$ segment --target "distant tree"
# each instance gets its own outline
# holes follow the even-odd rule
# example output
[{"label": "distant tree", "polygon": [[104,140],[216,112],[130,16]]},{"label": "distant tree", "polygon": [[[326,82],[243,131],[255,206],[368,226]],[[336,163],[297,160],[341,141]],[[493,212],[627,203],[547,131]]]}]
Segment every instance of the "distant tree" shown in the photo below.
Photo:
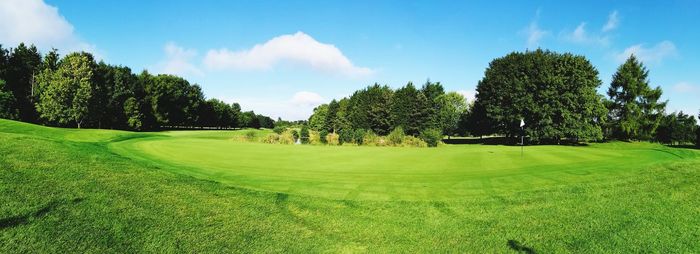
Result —
[{"label": "distant tree", "polygon": [[668,114],[663,117],[656,131],[655,139],[659,142],[667,144],[682,144],[693,143],[696,137],[696,124],[695,117],[684,113],[682,112]]},{"label": "distant tree", "polygon": [[21,42],[17,47],[12,50],[9,56],[5,79],[7,87],[13,94],[16,103],[15,108],[19,110],[19,119],[26,122],[36,122],[37,114],[34,106],[33,95],[35,84],[34,76],[39,73],[42,60],[41,56],[37,49],[34,45],[28,46]]},{"label": "distant tree", "polygon": [[421,132],[420,137],[422,140],[426,142],[429,147],[436,147],[441,141],[443,136],[442,135],[442,131],[438,129],[426,129]]},{"label": "distant tree", "polygon": [[40,101],[37,105],[37,109],[41,117],[49,121],[63,125],[73,121],[80,129],[82,122],[88,117],[90,102],[92,95],[92,81],[94,61],[85,54],[79,53],[71,53],[65,57],[60,61],[58,69],[54,71],[49,70],[42,73],[38,79],[41,87]]},{"label": "distant tree", "polygon": [[382,135],[388,134],[392,127],[391,106],[393,91],[387,86],[381,86],[377,83],[364,89],[355,92],[350,98],[349,104],[350,112],[348,116],[350,123],[354,129],[360,129],[371,130],[377,134]]},{"label": "distant tree", "polygon": [[428,122],[430,121],[431,115],[430,103],[426,97],[425,94],[416,89],[410,81],[406,86],[396,90],[393,96],[391,106],[391,114],[393,126],[394,129],[401,127],[409,135],[418,135],[420,131],[428,127]]},{"label": "distant tree", "polygon": [[[700,126],[696,126],[696,147],[700,148]],[[698,116],[698,122],[700,122],[700,113]]]},{"label": "distant tree", "polygon": [[468,109],[468,105],[466,100],[463,95],[456,92],[450,92],[439,96],[436,99],[438,105],[439,103],[439,112],[437,112],[439,117],[439,122],[442,128],[443,133],[449,136],[458,134],[461,120],[466,114]]},{"label": "distant tree", "polygon": [[273,119],[267,116],[261,115],[257,115],[258,121],[260,125],[260,128],[266,128],[270,129],[275,127],[274,126],[275,123]]},{"label": "distant tree", "polygon": [[443,124],[440,113],[443,105],[438,100],[439,97],[445,94],[443,86],[438,82],[432,82],[429,80],[422,86],[421,91],[425,96],[428,102],[428,112],[429,116],[424,125],[427,128],[437,128],[442,129]]},{"label": "distant tree", "polygon": [[487,115],[483,104],[481,103],[475,102],[473,106],[466,116],[462,117],[465,119],[462,122],[463,129],[471,135],[474,136],[482,137],[489,134],[494,133],[492,127],[493,125]]},{"label": "distant tree", "polygon": [[309,127],[314,130],[319,131],[323,130],[327,125],[326,126],[326,121],[328,113],[328,104],[321,104],[313,109],[313,113],[312,114],[309,118]]},{"label": "distant tree", "polygon": [[612,133],[615,138],[628,140],[629,139],[646,140],[650,139],[655,132],[663,116],[666,102],[659,102],[662,92],[659,86],[653,89],[649,86],[648,76],[649,72],[639,60],[632,54],[623,65],[622,64],[614,75],[607,93],[610,101],[608,104],[609,116],[609,120],[612,127]]},{"label": "distant tree", "polygon": [[142,106],[140,102],[134,97],[130,97],[124,102],[123,107],[123,111],[126,118],[128,128],[135,130],[142,130],[144,127],[144,115],[142,112]]},{"label": "distant tree", "polygon": [[203,103],[204,99],[201,89],[198,85],[191,85],[186,79],[171,75],[161,74],[153,77],[146,87],[146,90],[149,96],[154,115],[159,125],[164,126],[194,126],[198,119],[199,106]]},{"label": "distant tree", "polygon": [[12,93],[6,89],[5,81],[0,79],[0,118],[9,119],[17,119],[18,115],[18,111],[15,107],[15,102],[14,97]]},{"label": "distant tree", "polygon": [[57,49],[54,48],[45,55],[41,63],[40,67],[42,70],[46,69],[53,70],[53,71],[57,70],[59,61],[60,61],[60,56]]},{"label": "distant tree", "polygon": [[334,98],[328,105],[328,107],[323,129],[330,133],[334,133],[337,131],[338,127],[338,120],[337,115],[339,108],[339,104]]}]

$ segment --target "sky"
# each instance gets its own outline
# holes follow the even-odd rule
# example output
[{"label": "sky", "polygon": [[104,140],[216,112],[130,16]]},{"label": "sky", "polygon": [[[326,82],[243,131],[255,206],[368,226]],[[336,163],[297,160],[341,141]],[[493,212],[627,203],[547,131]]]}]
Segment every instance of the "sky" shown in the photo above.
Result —
[{"label": "sky", "polygon": [[641,59],[650,71],[649,79],[652,86],[660,86],[664,92],[663,99],[669,100],[667,111],[682,111],[696,115],[700,109],[700,1],[388,1],[274,1],[200,1],[156,0],[152,1],[48,0],[0,0],[0,45],[12,48],[20,42],[33,43],[43,52],[56,47],[62,55],[74,51],[88,51],[107,63],[127,66],[137,73],[143,71],[179,75],[202,87],[206,97],[241,103],[242,109],[288,120],[307,119],[316,105],[350,95],[354,91],[375,83],[397,88],[410,81],[419,86],[428,80],[441,82],[448,91],[457,91],[472,100],[477,85],[490,61],[514,51],[542,48],[560,52],[569,52],[587,57],[599,72],[602,83],[599,92],[604,94],[617,67],[632,53]]}]

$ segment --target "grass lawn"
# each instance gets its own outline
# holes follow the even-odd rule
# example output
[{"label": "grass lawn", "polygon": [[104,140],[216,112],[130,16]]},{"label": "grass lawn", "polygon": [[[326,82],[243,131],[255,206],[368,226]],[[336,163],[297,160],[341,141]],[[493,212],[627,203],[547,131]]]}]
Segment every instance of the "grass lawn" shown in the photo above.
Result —
[{"label": "grass lawn", "polygon": [[153,133],[136,133],[120,131],[58,129],[0,120],[0,252],[404,252],[700,252],[700,151],[643,143],[614,143],[575,147],[563,146],[528,146],[521,158],[520,147],[476,145],[449,145],[433,148],[343,147],[260,144],[236,141],[246,131],[180,131]]}]

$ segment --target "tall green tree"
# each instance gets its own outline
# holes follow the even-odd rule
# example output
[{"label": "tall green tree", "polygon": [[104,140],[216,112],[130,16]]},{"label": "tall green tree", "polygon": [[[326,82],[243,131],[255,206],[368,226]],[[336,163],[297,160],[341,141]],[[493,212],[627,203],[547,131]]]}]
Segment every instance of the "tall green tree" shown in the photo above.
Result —
[{"label": "tall green tree", "polygon": [[391,106],[391,113],[393,128],[402,127],[406,134],[416,136],[424,129],[428,127],[428,123],[431,117],[430,103],[426,97],[425,94],[415,88],[416,87],[410,82],[405,86],[396,90],[393,96]]},{"label": "tall green tree", "polygon": [[385,135],[389,133],[392,127],[391,106],[393,91],[387,86],[382,86],[376,83],[364,89],[356,91],[350,98],[349,105],[350,111],[349,116],[349,120],[354,129],[358,129],[371,130],[375,133],[381,135]]},{"label": "tall green tree", "polygon": [[421,92],[424,94],[428,102],[429,116],[425,125],[426,128],[431,128],[442,129],[442,120],[440,114],[443,105],[438,100],[439,97],[445,94],[444,88],[440,82],[432,82],[428,79],[421,88]]},{"label": "tall green tree", "polygon": [[319,131],[324,130],[326,127],[326,121],[328,113],[328,109],[329,105],[327,104],[321,104],[313,109],[313,112],[308,121],[309,123],[309,127],[314,130]]},{"label": "tall green tree", "polygon": [[648,77],[649,72],[643,64],[632,54],[618,69],[613,78],[607,93],[609,97],[608,107],[609,113],[609,119],[612,130],[612,134],[614,138],[627,140],[631,139],[642,140],[648,140],[653,136],[657,127],[662,119],[666,104],[666,102],[660,102],[659,100],[662,94],[660,87],[650,88]]},{"label": "tall green tree", "polygon": [[606,111],[601,96],[595,91],[601,84],[597,71],[585,57],[568,54],[561,54],[549,51],[537,50],[523,53],[516,52],[492,61],[486,71],[484,78],[478,83],[474,116],[485,116],[487,119],[479,119],[475,122],[491,124],[490,128],[478,128],[510,136],[517,136],[520,132],[520,119],[526,119],[526,133],[534,141],[545,141],[550,140],[558,142],[560,138],[582,139],[598,139],[602,137],[601,123],[604,119]]},{"label": "tall green tree", "polygon": [[442,128],[443,133],[449,136],[454,135],[458,133],[460,121],[467,112],[468,108],[467,102],[464,96],[456,92],[450,92],[439,96],[436,98],[436,102],[440,105],[439,108],[440,111],[437,113],[440,125]]},{"label": "tall green tree", "polygon": [[85,54],[79,53],[71,53],[65,57],[60,61],[58,69],[54,71],[49,70],[42,73],[38,79],[41,87],[40,101],[37,105],[37,110],[40,114],[40,116],[50,122],[65,125],[73,121],[79,129],[88,116],[93,89],[93,71],[94,61]]},{"label": "tall green tree", "polygon": [[16,103],[16,107],[19,111],[19,117],[22,121],[31,122],[36,122],[37,114],[34,106],[33,95],[35,84],[34,76],[39,73],[42,60],[40,53],[34,45],[28,46],[21,42],[17,47],[12,50],[9,56],[5,79],[8,88],[13,94]]},{"label": "tall green tree", "polygon": [[339,108],[339,104],[334,98],[328,105],[328,107],[325,120],[323,129],[330,133],[334,133],[337,131],[338,127],[338,119],[337,115]]}]

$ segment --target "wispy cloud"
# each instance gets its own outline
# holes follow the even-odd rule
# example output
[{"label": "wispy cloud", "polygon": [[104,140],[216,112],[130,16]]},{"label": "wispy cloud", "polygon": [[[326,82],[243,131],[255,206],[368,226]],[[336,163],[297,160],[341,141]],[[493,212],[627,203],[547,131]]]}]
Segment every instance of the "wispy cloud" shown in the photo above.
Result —
[{"label": "wispy cloud", "polygon": [[155,68],[156,73],[171,74],[181,76],[189,76],[193,75],[200,76],[205,75],[202,71],[192,63],[193,58],[197,56],[197,52],[193,49],[186,49],[177,45],[173,42],[168,42],[164,47],[165,59],[158,63]]},{"label": "wispy cloud", "polygon": [[541,11],[538,9],[534,18],[527,27],[520,32],[525,35],[527,39],[527,44],[528,48],[535,48],[540,46],[540,41],[551,32],[544,30],[539,27],[538,22]]},{"label": "wispy cloud", "polygon": [[607,36],[590,34],[586,30],[586,23],[582,21],[576,28],[576,29],[571,32],[564,32],[563,34],[565,39],[571,42],[579,44],[591,44],[603,46],[609,46],[609,40]]},{"label": "wispy cloud", "polygon": [[615,54],[615,59],[619,62],[623,62],[633,54],[641,61],[646,63],[657,64],[661,63],[664,59],[677,56],[678,52],[675,45],[670,41],[666,40],[658,43],[652,47],[647,47],[643,44],[639,44],[633,45],[627,48],[622,52]]},{"label": "wispy cloud", "polygon": [[613,30],[617,28],[619,24],[619,22],[618,11],[616,10],[609,14],[608,19],[606,23],[602,28],[601,31],[604,32],[608,32]]},{"label": "wispy cloud", "polygon": [[683,81],[676,84],[672,87],[672,89],[674,92],[683,93],[690,93],[699,92],[700,90],[700,89],[697,85],[687,82]]},{"label": "wispy cloud", "polygon": [[209,50],[204,60],[204,64],[209,68],[213,70],[264,70],[271,69],[284,62],[305,66],[315,70],[352,77],[364,77],[373,74],[373,70],[369,68],[356,66],[334,45],[319,42],[310,36],[302,32],[298,32],[294,34],[282,35],[246,50],[234,51],[224,48],[217,50]]},{"label": "wispy cloud", "polygon": [[98,59],[102,58],[94,45],[87,43],[79,38],[75,32],[73,25],[60,15],[58,8],[47,4],[40,0],[0,0],[0,44],[13,46],[22,42],[33,44],[42,50],[48,50],[52,48],[56,48],[66,52],[79,51],[86,51],[95,54]]}]

